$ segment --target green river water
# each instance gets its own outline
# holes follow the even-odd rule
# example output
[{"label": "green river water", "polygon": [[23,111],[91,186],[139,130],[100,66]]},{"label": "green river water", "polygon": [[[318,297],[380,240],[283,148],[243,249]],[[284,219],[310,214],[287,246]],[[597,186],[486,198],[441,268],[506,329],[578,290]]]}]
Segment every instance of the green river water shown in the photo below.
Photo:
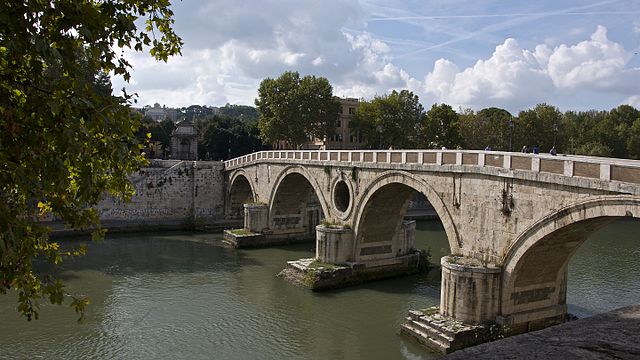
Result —
[{"label": "green river water", "polygon": [[[284,267],[285,261],[314,256],[312,244],[262,249],[238,250],[222,246],[221,234],[193,233],[151,233],[111,236],[101,243],[91,244],[89,255],[68,263],[58,272],[72,291],[82,289],[92,300],[87,320],[81,324],[75,323],[76,315],[69,307],[43,304],[40,320],[28,322],[17,315],[14,295],[0,296],[0,359],[427,359],[437,357],[410,340],[399,336],[399,326],[408,310],[428,307],[439,303],[440,271],[436,269],[425,274],[376,282],[341,290],[315,293],[293,286],[274,275]],[[572,313],[585,316],[640,302],[640,222],[621,221],[609,225],[592,236],[579,250],[570,262],[567,302]],[[421,221],[418,225],[417,248],[430,248],[435,262],[448,253],[448,245],[439,222]]]}]

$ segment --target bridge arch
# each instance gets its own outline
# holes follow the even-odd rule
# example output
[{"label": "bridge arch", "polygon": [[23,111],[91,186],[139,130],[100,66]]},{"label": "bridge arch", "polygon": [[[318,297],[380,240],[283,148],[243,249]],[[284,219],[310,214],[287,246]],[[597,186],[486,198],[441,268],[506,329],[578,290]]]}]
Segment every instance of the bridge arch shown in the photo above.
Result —
[{"label": "bridge arch", "polygon": [[226,197],[226,214],[230,217],[242,217],[244,211],[243,204],[257,200],[256,197],[255,187],[250,178],[242,168],[233,173],[229,181],[229,185]]},{"label": "bridge arch", "polygon": [[[430,184],[409,172],[392,170],[383,173],[371,182],[364,190],[355,210],[354,219],[354,228],[356,236],[356,247],[358,247],[363,238],[367,236],[367,232],[382,230],[370,228],[374,222],[382,224],[389,223],[387,218],[382,221],[377,221],[372,218],[373,214],[368,213],[367,208],[380,199],[375,199],[385,192],[391,195],[389,198],[394,204],[383,204],[387,211],[380,215],[385,217],[394,216],[398,217],[394,223],[400,224],[403,214],[402,210],[407,208],[408,203],[416,192],[423,194],[431,204],[442,222],[448,241],[451,252],[459,252],[461,246],[459,242],[459,235],[449,211],[440,197]],[[383,236],[387,236],[396,229],[387,230]]]},{"label": "bridge arch", "polygon": [[503,259],[503,270],[501,311],[503,315],[512,316],[516,314],[515,324],[537,319],[540,327],[548,325],[540,322],[545,318],[552,323],[554,318],[565,316],[567,269],[571,257],[590,235],[598,229],[614,220],[627,217],[640,218],[640,197],[625,195],[614,195],[612,196],[602,196],[574,203],[542,218],[519,235],[507,251]]},{"label": "bridge arch", "polygon": [[[288,227],[286,218],[280,218],[288,215],[295,215],[302,218],[302,222],[297,225],[307,227],[306,231],[307,235],[315,237],[315,227],[323,217],[328,216],[330,210],[321,187],[313,176],[302,166],[296,165],[286,167],[279,173],[274,182],[269,198],[268,206],[269,208],[269,223],[272,229],[284,228]],[[304,209],[309,205],[310,197],[313,201],[314,196],[317,200],[321,211],[318,215],[314,209]],[[290,214],[294,210],[297,214]]]}]

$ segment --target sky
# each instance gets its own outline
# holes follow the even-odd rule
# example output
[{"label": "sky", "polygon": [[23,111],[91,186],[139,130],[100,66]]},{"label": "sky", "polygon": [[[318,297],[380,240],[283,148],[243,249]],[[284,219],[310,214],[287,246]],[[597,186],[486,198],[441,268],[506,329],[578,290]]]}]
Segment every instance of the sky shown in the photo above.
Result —
[{"label": "sky", "polygon": [[170,59],[167,63],[156,62],[148,54],[125,52],[134,67],[130,83],[114,77],[114,88],[138,93],[137,107],[157,103],[171,107],[198,105],[221,106],[226,104],[253,105],[260,82],[266,78],[275,78],[286,71],[297,71],[302,75],[325,76],[333,86],[334,95],[368,100],[395,90],[408,89],[417,94],[426,110],[436,103],[447,103],[455,109],[502,107],[513,113],[531,108],[539,103],[547,103],[565,110],[609,109],[627,103],[640,109],[640,0],[541,0],[537,1],[449,0],[244,0],[240,1],[194,0],[172,0],[172,8],[175,14],[175,29],[184,42],[181,56]]}]

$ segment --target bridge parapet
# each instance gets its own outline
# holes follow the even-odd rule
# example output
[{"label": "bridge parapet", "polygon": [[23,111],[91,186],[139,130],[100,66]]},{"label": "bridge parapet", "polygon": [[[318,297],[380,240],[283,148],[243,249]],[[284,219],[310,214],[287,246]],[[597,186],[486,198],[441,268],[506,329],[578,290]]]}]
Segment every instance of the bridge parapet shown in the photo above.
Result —
[{"label": "bridge parapet", "polygon": [[450,172],[471,172],[490,173],[504,177],[526,178],[532,180],[558,183],[558,177],[592,181],[594,186],[586,186],[582,182],[581,187],[596,187],[614,191],[640,195],[640,161],[634,160],[568,155],[532,154],[513,152],[481,151],[474,150],[415,150],[282,150],[262,151],[225,161],[226,171],[258,163],[306,163],[318,165],[351,166],[378,168],[405,168],[409,170],[420,170]]}]

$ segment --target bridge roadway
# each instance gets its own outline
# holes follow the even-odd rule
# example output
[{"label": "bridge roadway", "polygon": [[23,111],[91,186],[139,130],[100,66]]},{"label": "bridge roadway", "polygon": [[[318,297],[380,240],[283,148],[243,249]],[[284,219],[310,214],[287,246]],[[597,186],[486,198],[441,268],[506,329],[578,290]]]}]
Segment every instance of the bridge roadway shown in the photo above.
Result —
[{"label": "bridge roadway", "polygon": [[524,332],[562,322],[566,314],[566,271],[572,254],[592,232],[619,217],[640,217],[640,161],[579,156],[457,150],[375,150],[333,151],[283,150],[258,152],[226,161],[227,187],[226,213],[231,216],[245,216],[245,227],[277,237],[313,237],[320,218],[341,226],[347,235],[338,248],[318,250],[318,257],[325,261],[362,263],[386,260],[406,255],[414,243],[407,240],[407,229],[403,228],[402,217],[410,200],[421,192],[433,206],[445,229],[452,255],[442,258],[442,279],[441,314],[466,323],[493,321],[506,325],[515,332]]}]

